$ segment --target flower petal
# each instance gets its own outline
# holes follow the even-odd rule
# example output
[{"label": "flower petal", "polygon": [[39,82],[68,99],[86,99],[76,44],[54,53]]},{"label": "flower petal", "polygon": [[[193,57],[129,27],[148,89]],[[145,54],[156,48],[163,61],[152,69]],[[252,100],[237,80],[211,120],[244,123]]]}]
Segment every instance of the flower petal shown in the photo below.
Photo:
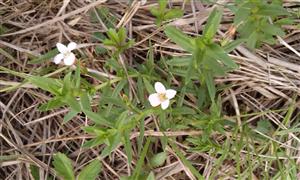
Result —
[{"label": "flower petal", "polygon": [[62,60],[64,57],[64,55],[60,53],[61,54],[56,55],[53,60],[54,63],[56,64],[60,64]]},{"label": "flower petal", "polygon": [[68,52],[68,48],[64,45],[60,43],[57,43],[56,46],[59,52],[64,54],[64,53]]},{"label": "flower petal", "polygon": [[166,89],[166,97],[169,99],[175,98],[173,97],[175,96],[177,92],[176,91],[172,89],[168,89],[167,91]]},{"label": "flower petal", "polygon": [[170,101],[168,100],[166,100],[161,103],[161,107],[163,110],[167,109],[170,103]]},{"label": "flower petal", "polygon": [[161,82],[156,82],[155,85],[155,89],[157,93],[165,93],[166,91],[165,87],[164,86]]},{"label": "flower petal", "polygon": [[65,58],[64,56],[64,64],[68,66],[73,65],[75,61],[75,59],[76,59],[74,54],[73,53],[69,53]]},{"label": "flower petal", "polygon": [[77,46],[78,45],[74,42],[70,42],[67,47],[69,51],[70,51],[74,50]]},{"label": "flower petal", "polygon": [[161,102],[159,98],[157,93],[153,93],[155,94],[151,94],[148,98],[149,102],[150,102],[151,106],[155,107],[159,105],[160,103],[161,105]]}]

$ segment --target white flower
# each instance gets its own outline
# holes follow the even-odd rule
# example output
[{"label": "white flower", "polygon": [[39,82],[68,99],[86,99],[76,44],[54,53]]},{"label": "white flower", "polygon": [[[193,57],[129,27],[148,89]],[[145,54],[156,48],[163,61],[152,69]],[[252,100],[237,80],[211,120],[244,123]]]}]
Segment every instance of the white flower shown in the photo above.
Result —
[{"label": "white flower", "polygon": [[70,42],[68,45],[69,46],[66,46],[60,43],[57,43],[56,46],[60,54],[56,55],[54,58],[53,62],[56,64],[60,64],[63,59],[64,64],[69,66],[74,64],[76,58],[74,54],[71,51],[75,49],[77,46],[78,45],[74,42]]},{"label": "white flower", "polygon": [[161,105],[161,108],[164,110],[168,107],[170,103],[170,99],[174,98],[176,94],[176,91],[172,89],[166,89],[162,83],[158,82],[156,82],[154,86],[156,91],[157,92],[152,94],[148,97],[149,103],[150,101],[151,106],[155,107],[159,105]]}]

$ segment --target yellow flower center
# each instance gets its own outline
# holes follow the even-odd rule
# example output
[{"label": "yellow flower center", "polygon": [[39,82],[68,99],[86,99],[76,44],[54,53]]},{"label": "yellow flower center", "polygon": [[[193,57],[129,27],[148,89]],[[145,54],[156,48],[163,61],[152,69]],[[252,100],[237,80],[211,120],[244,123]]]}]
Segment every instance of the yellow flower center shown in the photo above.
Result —
[{"label": "yellow flower center", "polygon": [[162,102],[168,99],[169,98],[167,98],[165,93],[160,93],[158,96],[160,101]]},{"label": "yellow flower center", "polygon": [[70,51],[63,53],[64,55],[64,57],[66,57],[70,55],[72,53]]}]

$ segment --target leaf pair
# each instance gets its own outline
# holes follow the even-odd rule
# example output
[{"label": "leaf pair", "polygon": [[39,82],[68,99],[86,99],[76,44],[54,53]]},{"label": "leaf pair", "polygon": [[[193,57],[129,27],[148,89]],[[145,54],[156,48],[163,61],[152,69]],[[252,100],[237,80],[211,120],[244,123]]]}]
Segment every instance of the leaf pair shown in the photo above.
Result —
[{"label": "leaf pair", "polygon": [[[56,173],[65,180],[75,180],[75,175],[71,160],[64,154],[60,153],[58,153],[54,155],[54,159],[53,163]],[[91,180],[96,179],[101,170],[101,165],[99,161],[100,160],[95,160],[93,161],[82,169],[78,174],[76,179],[79,180]]]}]

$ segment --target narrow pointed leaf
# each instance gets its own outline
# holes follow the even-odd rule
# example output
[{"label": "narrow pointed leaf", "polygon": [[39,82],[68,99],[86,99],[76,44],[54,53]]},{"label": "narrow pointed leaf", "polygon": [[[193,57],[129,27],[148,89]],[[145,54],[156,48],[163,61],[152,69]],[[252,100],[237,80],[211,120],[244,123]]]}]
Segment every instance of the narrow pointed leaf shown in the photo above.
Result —
[{"label": "narrow pointed leaf", "polygon": [[164,32],[165,32],[168,37],[174,42],[184,49],[190,52],[193,52],[194,48],[193,46],[192,39],[179,30],[174,27],[170,26],[167,26]]},{"label": "narrow pointed leaf", "polygon": [[227,66],[234,69],[237,68],[238,68],[238,66],[227,54],[219,45],[215,44],[211,44],[209,47],[208,49],[207,47],[207,52],[209,56],[214,58],[223,63]]},{"label": "narrow pointed leaf", "polygon": [[39,64],[44,62],[48,60],[53,58],[54,57],[60,52],[55,48],[55,49],[49,51],[45,54],[38,57],[28,62],[30,64]]},{"label": "narrow pointed leaf", "polygon": [[71,111],[67,113],[64,117],[63,122],[65,123],[69,121],[76,116],[79,112],[72,110]]},{"label": "narrow pointed leaf", "polygon": [[61,153],[56,153],[58,154],[54,155],[54,159],[53,163],[55,170],[59,176],[60,176],[65,180],[75,180],[74,172],[73,169],[71,161],[66,155]]},{"label": "narrow pointed leaf", "polygon": [[204,38],[208,40],[212,40],[218,29],[218,27],[220,23],[222,16],[222,12],[219,10],[215,8],[210,14],[210,15],[204,28],[203,33]]},{"label": "narrow pointed leaf", "polygon": [[84,109],[83,111],[88,118],[89,118],[97,124],[106,126],[111,127],[112,127],[112,123],[99,114],[95,113],[91,111],[87,110]]},{"label": "narrow pointed leaf", "polygon": [[99,161],[100,160],[95,160],[93,161],[82,169],[82,170],[79,174],[77,180],[95,180],[100,172],[101,170],[101,165]]}]

